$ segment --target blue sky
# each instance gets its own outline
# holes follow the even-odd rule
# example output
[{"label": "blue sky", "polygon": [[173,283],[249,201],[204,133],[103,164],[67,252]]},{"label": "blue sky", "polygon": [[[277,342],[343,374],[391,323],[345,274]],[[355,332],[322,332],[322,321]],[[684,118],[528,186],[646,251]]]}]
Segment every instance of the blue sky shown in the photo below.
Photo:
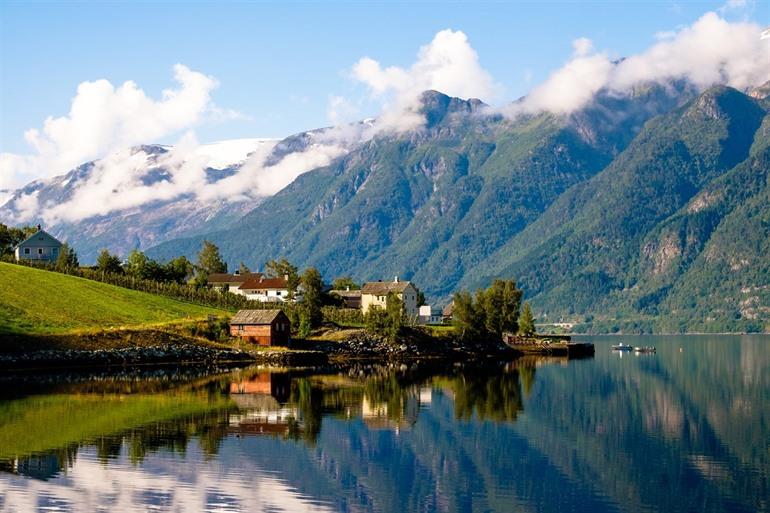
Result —
[{"label": "blue sky", "polygon": [[[258,2],[123,2],[7,1],[0,2],[0,191],[65,172],[84,162],[142,143],[175,144],[192,133],[194,144],[236,138],[281,137],[305,130],[368,117],[408,113],[417,89],[434,87],[459,96],[477,96],[497,107],[530,93],[530,108],[566,113],[584,103],[600,87],[628,88],[634,81],[686,76],[706,86],[726,74],[731,85],[739,86],[770,78],[770,46],[759,41],[759,29],[770,24],[770,0],[590,2]],[[611,60],[642,55],[639,61],[612,72]],[[664,58],[647,49],[668,43]],[[406,117],[390,124],[404,129]],[[171,101],[162,94],[172,89]]]},{"label": "blue sky", "polygon": [[[26,129],[40,126],[45,117],[66,115],[79,82],[104,78],[117,85],[131,79],[152,98],[173,85],[171,67],[178,62],[215,78],[221,83],[213,95],[216,105],[242,113],[245,118],[204,124],[196,129],[200,141],[242,137],[280,136],[328,124],[327,110],[330,94],[366,99],[367,93],[347,76],[353,63],[367,55],[386,65],[409,66],[421,45],[427,44],[438,30],[448,28],[464,31],[483,65],[503,88],[495,103],[516,99],[570,57],[572,40],[582,36],[592,39],[595,47],[617,56],[634,54],[655,43],[654,34],[691,23],[706,11],[719,9],[721,2],[418,2],[316,2],[310,3],[214,2],[4,2],[1,8],[0,151],[23,152],[30,150],[22,135]],[[760,3],[731,14],[770,24],[768,4]],[[361,115],[376,115],[376,106],[364,102]]]}]

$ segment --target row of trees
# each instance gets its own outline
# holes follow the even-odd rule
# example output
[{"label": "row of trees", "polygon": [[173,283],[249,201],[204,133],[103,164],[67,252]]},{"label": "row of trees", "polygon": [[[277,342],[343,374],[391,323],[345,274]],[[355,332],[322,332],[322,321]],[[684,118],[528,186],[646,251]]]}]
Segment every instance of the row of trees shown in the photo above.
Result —
[{"label": "row of trees", "polygon": [[523,295],[523,291],[517,287],[515,280],[493,280],[492,285],[486,289],[480,289],[473,295],[466,291],[455,293],[454,300],[453,322],[459,336],[466,340],[501,340],[504,333],[520,333],[526,335],[531,335],[535,332],[533,315],[529,304],[525,303],[521,313],[521,302]]}]

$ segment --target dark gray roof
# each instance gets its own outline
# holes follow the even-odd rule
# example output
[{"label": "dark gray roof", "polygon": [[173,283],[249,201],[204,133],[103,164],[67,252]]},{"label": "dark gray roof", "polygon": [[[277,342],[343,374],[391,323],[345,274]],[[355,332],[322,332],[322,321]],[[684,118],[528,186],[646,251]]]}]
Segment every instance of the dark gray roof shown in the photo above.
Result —
[{"label": "dark gray roof", "polygon": [[41,229],[17,245],[14,249],[25,246],[44,247],[61,247],[62,243],[45,231]]},{"label": "dark gray roof", "polygon": [[213,273],[208,276],[208,284],[217,283],[236,283],[240,284],[250,279],[258,279],[263,275],[260,273],[249,273],[239,274],[217,273]]},{"label": "dark gray roof", "polygon": [[364,284],[361,290],[362,294],[381,295],[386,295],[389,293],[403,293],[406,288],[412,283],[408,281],[391,281],[387,282],[368,282]]},{"label": "dark gray roof", "polygon": [[280,309],[261,309],[259,310],[240,310],[233,316],[230,322],[232,324],[255,325],[263,325],[270,324],[280,315],[284,312]]},{"label": "dark gray roof", "polygon": [[332,290],[328,292],[331,294],[335,294],[341,297],[360,297],[363,291],[359,290]]}]

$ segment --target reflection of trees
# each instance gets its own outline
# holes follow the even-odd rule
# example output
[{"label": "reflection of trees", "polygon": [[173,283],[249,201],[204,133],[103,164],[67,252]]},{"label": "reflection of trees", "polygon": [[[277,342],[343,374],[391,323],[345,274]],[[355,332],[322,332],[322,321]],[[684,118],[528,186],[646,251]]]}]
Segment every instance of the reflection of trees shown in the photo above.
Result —
[{"label": "reflection of trees", "polygon": [[295,439],[301,438],[310,445],[314,445],[321,430],[321,421],[323,409],[323,397],[324,393],[321,389],[313,387],[309,379],[303,377],[292,381],[291,388],[290,402],[296,404],[298,408],[300,418],[296,419],[303,424],[302,430],[297,422],[291,422],[289,426],[289,436]]},{"label": "reflection of trees", "polygon": [[462,373],[451,380],[450,384],[455,396],[455,413],[457,418],[469,420],[475,412],[478,417],[483,420],[511,421],[516,420],[518,413],[523,410],[519,371],[514,370],[508,372],[485,376],[482,372],[472,372]]}]

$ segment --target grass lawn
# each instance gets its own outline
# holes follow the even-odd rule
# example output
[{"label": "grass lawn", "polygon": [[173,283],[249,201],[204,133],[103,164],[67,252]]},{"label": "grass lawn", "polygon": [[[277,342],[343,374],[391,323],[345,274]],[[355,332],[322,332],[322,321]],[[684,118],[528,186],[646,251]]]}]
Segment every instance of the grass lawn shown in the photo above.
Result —
[{"label": "grass lawn", "polygon": [[0,262],[0,334],[25,335],[50,335],[84,333],[113,328],[132,328],[158,326],[188,320],[207,318],[208,314],[227,315],[225,311],[170,299],[160,296],[53,272]]}]

